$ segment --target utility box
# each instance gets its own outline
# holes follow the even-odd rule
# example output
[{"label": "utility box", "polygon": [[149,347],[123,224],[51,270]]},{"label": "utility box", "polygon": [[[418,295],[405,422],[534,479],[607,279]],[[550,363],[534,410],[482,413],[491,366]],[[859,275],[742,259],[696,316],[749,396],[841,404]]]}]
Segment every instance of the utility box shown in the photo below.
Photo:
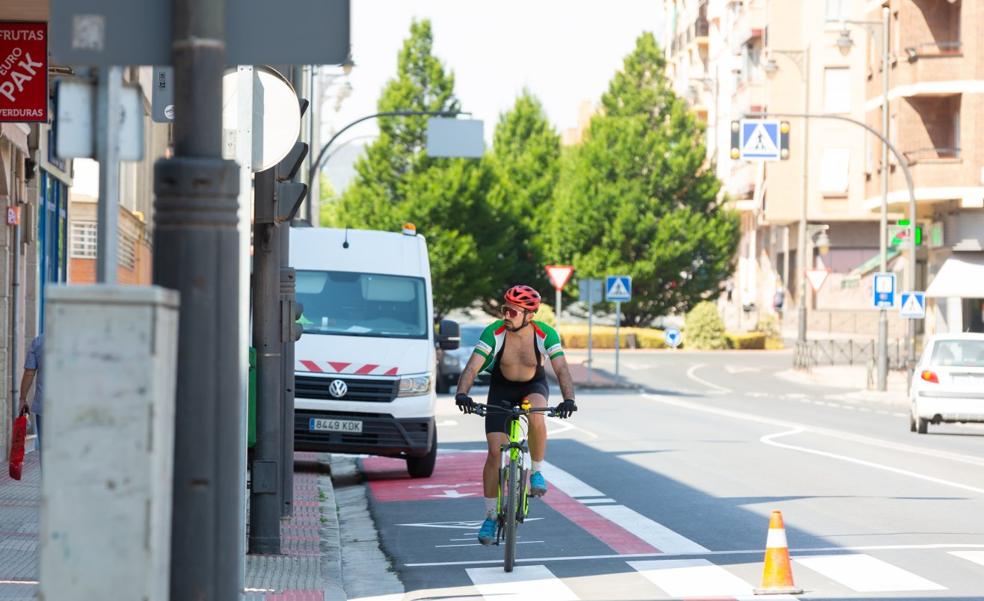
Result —
[{"label": "utility box", "polygon": [[43,386],[41,553],[40,600],[104,601],[108,599],[167,601],[169,596],[173,452],[179,300],[177,292],[157,287],[109,286],[64,286],[48,288],[42,370]]}]

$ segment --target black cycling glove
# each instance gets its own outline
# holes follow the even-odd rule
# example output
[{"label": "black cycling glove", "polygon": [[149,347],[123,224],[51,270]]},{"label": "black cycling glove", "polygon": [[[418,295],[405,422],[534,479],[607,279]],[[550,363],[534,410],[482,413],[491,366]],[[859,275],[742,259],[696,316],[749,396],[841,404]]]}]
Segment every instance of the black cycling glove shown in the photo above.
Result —
[{"label": "black cycling glove", "polygon": [[463,393],[457,393],[455,396],[456,405],[461,412],[466,414],[473,413],[475,408],[475,404],[472,398]]},{"label": "black cycling glove", "polygon": [[566,419],[572,416],[573,412],[577,411],[577,407],[573,399],[566,399],[557,406],[554,411],[560,419]]}]

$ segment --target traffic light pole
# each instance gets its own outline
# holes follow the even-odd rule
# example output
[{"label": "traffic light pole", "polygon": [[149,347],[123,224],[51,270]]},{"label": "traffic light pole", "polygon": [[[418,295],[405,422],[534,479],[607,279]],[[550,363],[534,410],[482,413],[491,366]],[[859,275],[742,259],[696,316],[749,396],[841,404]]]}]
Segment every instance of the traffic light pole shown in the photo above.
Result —
[{"label": "traffic light pole", "polygon": [[280,326],[280,334],[282,347],[281,376],[282,438],[284,466],[282,477],[283,500],[282,515],[287,516],[293,515],[293,474],[294,438],[294,352],[295,342],[292,337],[293,311],[295,300],[295,270],[290,267],[289,236],[289,224],[284,223],[278,236],[280,245],[279,290]]},{"label": "traffic light pole", "polygon": [[255,190],[253,274],[253,345],[257,352],[256,373],[256,416],[257,434],[251,471],[249,550],[250,554],[279,554],[281,550],[280,521],[283,509],[283,472],[287,467],[283,457],[282,432],[283,407],[282,358],[283,345],[281,337],[280,310],[280,230],[275,222],[275,194],[276,182],[275,167],[256,173],[254,181]]},{"label": "traffic light pole", "polygon": [[172,55],[175,77],[174,157],[155,164],[155,221],[154,284],[179,291],[181,301],[176,386],[170,585],[171,600],[233,601],[240,598],[239,516],[239,435],[241,411],[239,384],[238,327],[239,234],[237,228],[239,168],[235,162],[222,160],[222,78],[225,67],[225,2],[221,0],[173,0]]}]

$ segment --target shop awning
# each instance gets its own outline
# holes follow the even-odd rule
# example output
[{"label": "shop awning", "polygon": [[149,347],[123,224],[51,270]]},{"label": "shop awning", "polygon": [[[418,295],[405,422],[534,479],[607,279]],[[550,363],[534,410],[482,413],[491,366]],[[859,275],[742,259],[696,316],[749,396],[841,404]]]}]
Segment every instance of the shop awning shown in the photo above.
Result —
[{"label": "shop awning", "polygon": [[937,298],[984,298],[984,253],[976,252],[957,252],[945,261],[940,270],[932,280],[926,292],[926,297]]}]

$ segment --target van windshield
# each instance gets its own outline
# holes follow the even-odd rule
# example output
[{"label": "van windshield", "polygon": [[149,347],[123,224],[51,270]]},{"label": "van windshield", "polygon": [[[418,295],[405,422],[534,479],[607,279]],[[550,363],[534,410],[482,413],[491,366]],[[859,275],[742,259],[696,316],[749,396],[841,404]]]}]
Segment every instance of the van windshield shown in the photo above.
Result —
[{"label": "van windshield", "polygon": [[428,338],[425,283],[423,278],[361,273],[298,270],[296,274],[296,300],[304,306],[299,322],[305,334],[320,334],[379,337]]}]

